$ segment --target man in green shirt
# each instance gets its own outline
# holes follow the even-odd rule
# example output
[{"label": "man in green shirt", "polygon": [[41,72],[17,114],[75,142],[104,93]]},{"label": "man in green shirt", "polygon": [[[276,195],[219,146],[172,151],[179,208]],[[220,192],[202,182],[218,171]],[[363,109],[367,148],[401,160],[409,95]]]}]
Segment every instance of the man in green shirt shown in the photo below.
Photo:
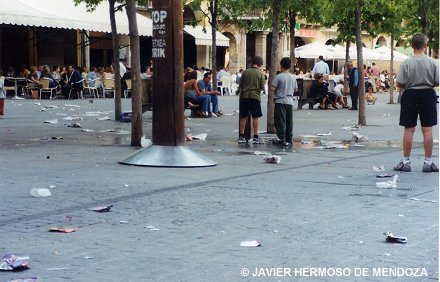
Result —
[{"label": "man in green shirt", "polygon": [[262,144],[258,136],[258,119],[262,116],[261,103],[261,90],[264,89],[265,79],[260,70],[263,64],[263,59],[257,55],[252,62],[252,67],[243,72],[240,82],[239,89],[240,89],[239,116],[239,135],[238,144],[246,143],[244,131],[247,120],[250,112],[252,117],[253,135],[253,144]]}]

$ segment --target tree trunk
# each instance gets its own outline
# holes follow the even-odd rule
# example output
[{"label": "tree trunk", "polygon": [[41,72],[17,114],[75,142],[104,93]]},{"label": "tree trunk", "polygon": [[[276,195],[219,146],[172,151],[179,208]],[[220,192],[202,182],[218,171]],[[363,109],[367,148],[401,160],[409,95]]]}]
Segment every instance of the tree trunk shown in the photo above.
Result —
[{"label": "tree trunk", "polygon": [[297,12],[295,11],[289,11],[289,15],[290,35],[290,57],[292,61],[292,65],[290,69],[291,74],[292,73],[295,73],[295,66],[296,62],[295,51],[295,32],[296,20]]},{"label": "tree trunk", "polygon": [[347,65],[350,59],[349,52],[350,44],[350,40],[348,40],[346,41],[345,52],[345,57],[344,74],[344,93],[348,95],[349,93],[348,75],[348,72]]},{"label": "tree trunk", "polygon": [[212,41],[211,52],[212,72],[213,90],[217,90],[217,61],[216,57],[217,52],[216,47],[216,36],[217,26],[218,0],[211,0],[210,3],[211,22],[210,22],[212,30]]},{"label": "tree trunk", "polygon": [[363,57],[361,29],[361,18],[362,0],[358,0],[358,4],[357,4],[355,13],[356,33],[357,54],[358,64],[358,84],[359,88],[358,97],[359,110],[358,125],[366,125],[365,104],[365,99],[364,95],[365,91],[365,87],[363,69]]},{"label": "tree trunk", "polygon": [[[279,39],[279,34],[280,12],[281,0],[273,0],[272,10],[273,14],[272,21],[272,36],[270,61],[269,78],[268,84],[269,88],[273,80],[276,75],[277,67],[279,63],[278,61]],[[276,133],[274,122],[274,103],[273,96],[270,91],[268,91],[267,114],[267,133]]]},{"label": "tree trunk", "polygon": [[121,101],[121,85],[120,81],[119,48],[119,37],[117,33],[117,30],[115,16],[115,0],[109,0],[109,10],[112,35],[113,60],[112,62],[114,73],[115,73],[114,78],[114,88],[115,106],[114,104],[115,110],[115,121],[119,121],[122,112]]},{"label": "tree trunk", "polygon": [[131,55],[131,61],[132,83],[131,93],[132,97],[132,123],[131,146],[141,146],[141,139],[143,134],[142,119],[142,113],[140,81],[140,56],[139,37],[137,25],[136,12],[136,0],[126,0],[127,6],[126,10],[129,24],[130,47]]},{"label": "tree trunk", "polygon": [[389,91],[390,96],[389,100],[389,104],[394,104],[394,96],[393,98],[394,90],[394,69],[393,65],[394,59],[394,50],[393,45],[394,47],[394,36],[395,35],[391,34],[391,50],[390,69],[389,75],[390,87],[390,93]]}]

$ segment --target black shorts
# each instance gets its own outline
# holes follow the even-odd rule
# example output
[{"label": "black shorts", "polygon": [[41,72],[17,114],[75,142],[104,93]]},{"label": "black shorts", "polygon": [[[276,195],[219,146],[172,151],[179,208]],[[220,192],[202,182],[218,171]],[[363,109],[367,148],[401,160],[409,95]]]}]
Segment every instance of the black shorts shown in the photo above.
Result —
[{"label": "black shorts", "polygon": [[417,119],[420,115],[420,122],[422,127],[431,127],[437,124],[437,97],[436,92],[432,89],[410,89],[405,91],[402,95],[401,99],[401,103],[400,120],[399,125],[409,128],[417,126]]},{"label": "black shorts", "polygon": [[239,103],[239,116],[242,117],[247,117],[250,113],[253,118],[258,118],[263,116],[261,108],[261,102],[255,99],[241,99]]}]

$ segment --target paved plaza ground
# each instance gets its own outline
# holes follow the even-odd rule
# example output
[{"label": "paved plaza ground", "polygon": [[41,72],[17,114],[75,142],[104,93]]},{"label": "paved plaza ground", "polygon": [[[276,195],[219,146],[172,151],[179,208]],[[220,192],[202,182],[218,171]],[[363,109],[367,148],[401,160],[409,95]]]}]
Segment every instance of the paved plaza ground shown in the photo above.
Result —
[{"label": "paved plaza ground", "polygon": [[[352,143],[352,132],[343,128],[357,123],[359,113],[345,110],[294,110],[294,138],[305,141],[286,149],[269,144],[257,145],[238,145],[238,96],[220,96],[220,107],[226,115],[218,118],[184,120],[186,131],[194,135],[207,133],[207,141],[195,140],[186,144],[190,149],[216,161],[218,166],[202,168],[154,168],[122,165],[117,163],[139,149],[130,146],[130,124],[98,119],[113,116],[113,99],[85,100],[6,100],[6,115],[0,122],[0,255],[11,253],[30,257],[30,269],[20,272],[0,272],[0,281],[33,277],[41,281],[432,281],[438,280],[439,207],[438,202],[439,174],[422,173],[423,152],[420,128],[416,131],[412,161],[413,173],[398,173],[397,188],[377,188],[375,183],[390,180],[377,178],[373,166],[384,165],[387,173],[393,173],[392,168],[400,159],[402,127],[398,126],[400,104],[387,104],[388,95],[381,94],[376,105],[367,106],[367,125],[356,132],[370,138],[368,143]],[[387,244],[383,234],[386,230],[408,238],[407,244]],[[273,153],[282,157],[279,164],[264,163],[264,155],[256,155],[256,151]],[[29,193],[32,188],[48,188],[52,193],[51,197],[35,198]],[[151,138],[151,111],[143,115],[145,136]],[[78,228],[76,232],[67,234],[47,232],[53,226]],[[91,208],[110,204],[114,206],[109,213],[95,213]],[[263,244],[259,247],[241,247],[240,242],[257,239]],[[438,127],[435,127],[434,161],[438,164]],[[130,111],[131,105],[128,99],[123,101],[123,111]],[[348,148],[324,149],[332,144],[344,145]],[[260,131],[265,131],[266,120],[264,116],[260,123]],[[67,127],[71,123],[79,123],[83,128]],[[261,137],[268,141],[272,136],[261,132]],[[323,133],[322,137],[300,137]],[[55,125],[43,122],[57,119]],[[267,97],[263,97],[263,106],[265,110]],[[68,117],[82,120],[64,120]]]}]

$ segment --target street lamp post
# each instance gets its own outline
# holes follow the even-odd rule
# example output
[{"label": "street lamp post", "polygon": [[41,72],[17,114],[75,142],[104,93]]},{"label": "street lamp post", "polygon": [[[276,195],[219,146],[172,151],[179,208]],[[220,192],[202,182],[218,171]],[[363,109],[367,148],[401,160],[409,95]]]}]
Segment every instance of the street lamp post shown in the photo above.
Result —
[{"label": "street lamp post", "polygon": [[137,152],[123,160],[119,162],[125,164],[143,166],[178,167],[203,167],[217,165],[214,161],[195,152],[184,146],[185,139],[184,134],[184,108],[183,85],[183,17],[181,0],[153,0],[153,9],[152,14],[153,26],[152,55],[154,67],[153,84],[153,121],[152,140],[153,145]]}]

